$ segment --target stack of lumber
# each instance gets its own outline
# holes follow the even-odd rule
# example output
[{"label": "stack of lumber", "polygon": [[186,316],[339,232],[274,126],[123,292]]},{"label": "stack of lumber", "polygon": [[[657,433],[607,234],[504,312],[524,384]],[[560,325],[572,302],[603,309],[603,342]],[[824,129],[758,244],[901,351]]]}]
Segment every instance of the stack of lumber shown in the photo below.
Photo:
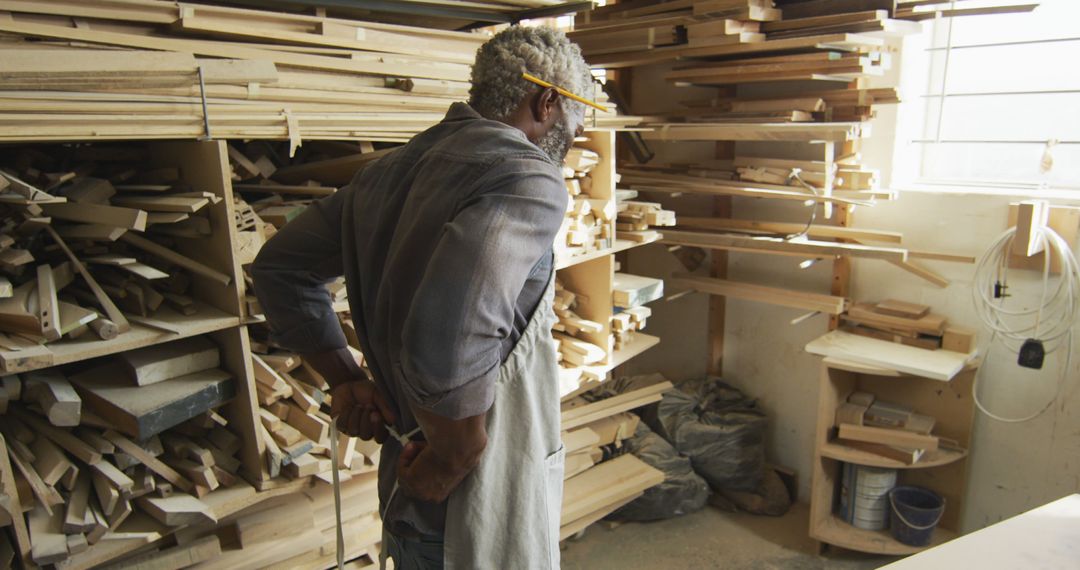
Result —
[{"label": "stack of lumber", "polygon": [[[333,568],[336,564],[336,528],[332,487],[322,482],[312,482],[306,485],[283,488],[289,492],[269,491],[273,496],[223,519],[216,526],[188,529],[177,535],[177,541],[188,545],[200,540],[218,540],[222,546],[217,556],[209,557],[195,567],[200,569],[249,570],[299,568]],[[342,515],[346,568],[373,568],[378,561],[381,526],[378,515],[377,473],[371,471],[353,476],[343,476],[341,484]]]},{"label": "stack of lumber", "polygon": [[337,442],[331,441],[329,431],[331,418],[322,408],[329,405],[329,385],[314,369],[295,354],[276,352],[271,354],[253,354],[252,359],[259,407],[257,433],[262,443],[266,472],[270,478],[284,477],[290,479],[314,477],[327,482],[331,482],[331,445],[337,446],[339,465],[343,477],[375,470],[378,462],[378,446],[353,437],[342,435]]},{"label": "stack of lumber", "polygon": [[932,433],[936,422],[934,417],[920,414],[908,406],[880,400],[872,393],[856,391],[850,394],[845,402],[839,404],[835,413],[835,427],[839,430],[836,442],[849,448],[894,460],[907,465],[915,464],[923,459],[942,455],[934,452],[946,448],[961,452],[957,443]]},{"label": "stack of lumber", "polygon": [[612,289],[614,308],[614,313],[611,320],[612,343],[615,350],[620,350],[634,340],[635,332],[643,330],[652,312],[645,304],[660,298],[664,295],[663,280],[659,279],[617,272],[614,276]]},{"label": "stack of lumber", "polygon": [[467,95],[469,67],[485,35],[253,9],[203,5],[181,5],[163,0],[131,0],[112,6],[88,4],[74,0],[50,2],[2,2],[0,9],[12,12],[0,28],[5,37],[0,75],[6,79],[0,97],[0,140],[54,140],[192,138],[209,135],[218,138],[290,140],[294,148],[305,139],[344,139],[400,142],[440,120],[449,104]]},{"label": "stack of lumber", "polygon": [[664,474],[631,455],[626,454],[621,442],[633,435],[639,421],[637,416],[627,412],[661,400],[663,392],[673,387],[671,383],[661,380],[602,400],[577,396],[563,402],[562,411],[563,442],[566,448],[566,465],[560,537],[564,539],[576,534],[638,497],[649,488],[664,481]]},{"label": "stack of lumber", "polygon": [[[150,388],[134,386],[134,382],[168,376],[203,366],[166,359],[156,362],[137,360],[135,369],[115,370],[110,377],[118,386],[106,388],[90,382],[91,373],[73,376],[70,382],[57,370],[4,378],[5,393],[11,400],[0,420],[0,485],[2,492],[3,527],[11,525],[20,559],[28,565],[86,568],[100,561],[99,554],[122,544],[144,544],[185,526],[212,524],[218,519],[204,499],[238,484],[240,438],[232,432],[228,421],[212,409],[221,404],[221,398],[209,398],[188,387],[216,369],[164,379]],[[130,394],[138,390],[154,399],[148,403],[136,402]],[[212,556],[216,545],[201,544],[199,556]],[[110,398],[109,406],[99,406],[98,397]],[[141,414],[138,425],[131,425],[132,413]],[[132,432],[143,434],[142,438],[128,437]],[[87,405],[82,408],[76,389]]]},{"label": "stack of lumber", "polygon": [[575,312],[578,307],[580,295],[566,288],[561,280],[556,278],[553,306],[558,320],[553,327],[553,335],[556,342],[560,365],[567,368],[595,365],[604,363],[608,357],[608,351],[603,347],[592,343],[580,337],[581,333],[599,334],[605,330],[603,324],[585,319]]},{"label": "stack of lumber", "polygon": [[178,252],[176,243],[207,238],[211,233],[211,214],[222,199],[189,184],[177,167],[148,165],[146,150],[137,147],[53,146],[12,148],[0,165],[0,354],[7,372],[53,364],[47,344],[95,338],[110,340],[130,330],[130,322],[174,334],[182,331],[174,324],[207,309],[192,297],[194,281],[207,280],[224,287],[232,277]]},{"label": "stack of lumber", "polygon": [[949,327],[945,317],[931,313],[931,307],[924,305],[891,299],[876,303],[856,303],[841,317],[844,323],[843,330],[857,335],[889,341],[930,350],[944,349],[967,354],[974,348],[975,343],[974,332],[960,327]]},{"label": "stack of lumber", "polygon": [[617,213],[616,227],[619,239],[627,239],[637,242],[646,242],[660,238],[658,231],[649,228],[663,226],[676,226],[676,220],[674,211],[663,209],[662,205],[658,203],[629,200],[618,200],[617,205]]},{"label": "stack of lumber", "polygon": [[563,172],[569,197],[566,214],[561,228],[555,242],[555,251],[560,258],[568,258],[610,248],[614,238],[614,212],[610,200],[595,195],[590,172],[599,163],[600,157],[595,151],[573,146],[565,158]]},{"label": "stack of lumber", "polygon": [[652,315],[652,311],[649,307],[638,306],[621,310],[613,315],[611,320],[612,340],[614,350],[621,350],[635,339],[635,333],[644,329],[647,323],[647,319]]}]

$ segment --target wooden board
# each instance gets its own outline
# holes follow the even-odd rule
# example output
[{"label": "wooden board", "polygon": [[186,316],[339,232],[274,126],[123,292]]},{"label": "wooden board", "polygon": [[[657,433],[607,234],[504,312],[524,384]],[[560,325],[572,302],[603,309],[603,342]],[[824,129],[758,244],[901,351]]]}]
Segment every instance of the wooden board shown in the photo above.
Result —
[{"label": "wooden board", "polygon": [[236,390],[235,381],[231,374],[217,369],[210,369],[159,382],[151,389],[130,385],[126,372],[118,362],[112,362],[71,378],[72,383],[88,405],[122,432],[140,439],[145,439],[227,402],[232,398]]},{"label": "wooden board", "polygon": [[624,455],[617,458],[600,464],[566,481],[564,485],[561,525],[566,525],[573,522],[605,505],[620,502],[629,496],[639,493],[662,482],[664,478],[663,473],[651,467],[632,455]]},{"label": "wooden board", "polygon": [[128,371],[131,378],[137,386],[145,386],[173,378],[203,371],[220,366],[220,356],[218,346],[205,337],[199,336],[121,353],[118,357]]},{"label": "wooden board", "polygon": [[63,220],[102,225],[119,228],[132,229],[139,231],[146,231],[147,213],[142,210],[84,203],[80,204],[72,203],[43,204],[42,209],[51,217]]},{"label": "wooden board", "polygon": [[843,312],[847,301],[841,297],[797,291],[692,275],[684,273],[676,273],[668,280],[672,285],[691,289],[710,294],[768,303],[811,311],[816,311],[835,315]]},{"label": "wooden board", "polygon": [[142,497],[136,500],[139,507],[163,524],[170,526],[196,525],[217,522],[216,518],[205,503],[190,495],[181,493],[166,497]]},{"label": "wooden board", "polygon": [[873,310],[881,314],[911,319],[919,319],[927,315],[930,310],[930,306],[916,304],[892,299],[879,302],[875,305]]},{"label": "wooden board", "polygon": [[933,451],[938,449],[938,438],[934,436],[924,435],[900,429],[881,428],[872,426],[861,426],[849,424],[840,424],[839,429],[839,437],[843,439],[918,449]]},{"label": "wooden board", "polygon": [[866,258],[899,261],[906,260],[907,253],[905,249],[865,246],[852,244],[799,240],[786,241],[778,238],[745,236],[669,230],[664,230],[662,242],[691,246],[803,257],[812,256],[830,256],[843,255]]},{"label": "wooden board", "polygon": [[973,355],[941,350],[932,351],[850,334],[842,331],[832,331],[806,344],[805,350],[810,353],[895,370],[909,374],[947,382],[963,369]]},{"label": "wooden board", "polygon": [[908,331],[912,332],[939,336],[944,333],[946,322],[945,317],[929,313],[917,319],[892,316],[876,312],[873,304],[859,303],[851,307],[848,312],[851,317],[864,325],[877,326],[890,330],[901,332]]}]

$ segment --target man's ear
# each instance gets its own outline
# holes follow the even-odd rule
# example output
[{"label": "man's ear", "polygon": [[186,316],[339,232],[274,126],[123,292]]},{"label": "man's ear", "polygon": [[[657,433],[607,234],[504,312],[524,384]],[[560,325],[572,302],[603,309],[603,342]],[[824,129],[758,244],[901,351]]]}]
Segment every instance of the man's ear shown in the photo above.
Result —
[{"label": "man's ear", "polygon": [[538,95],[533,100],[532,111],[534,120],[539,123],[547,125],[552,121],[559,105],[559,98],[561,97],[555,89],[550,87],[542,89]]}]

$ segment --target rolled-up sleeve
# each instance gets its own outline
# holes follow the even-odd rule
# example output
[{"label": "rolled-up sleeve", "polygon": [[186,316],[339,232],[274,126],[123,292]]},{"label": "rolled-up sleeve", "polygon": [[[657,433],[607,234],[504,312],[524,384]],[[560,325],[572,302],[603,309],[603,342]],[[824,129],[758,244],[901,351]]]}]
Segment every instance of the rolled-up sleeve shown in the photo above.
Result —
[{"label": "rolled-up sleeve", "polygon": [[313,204],[277,232],[261,249],[251,268],[256,296],[267,317],[272,341],[289,350],[301,353],[321,352],[346,347],[346,340],[333,308],[330,294],[324,286],[328,281],[343,274],[340,237],[344,192],[338,192]]},{"label": "rolled-up sleeve", "polygon": [[567,196],[557,168],[536,159],[508,161],[480,180],[479,189],[446,226],[427,267],[403,328],[402,385],[416,404],[439,415],[456,420],[486,412],[492,404],[501,358],[502,342],[512,333],[516,303],[527,278],[542,256],[549,255],[564,214]]}]

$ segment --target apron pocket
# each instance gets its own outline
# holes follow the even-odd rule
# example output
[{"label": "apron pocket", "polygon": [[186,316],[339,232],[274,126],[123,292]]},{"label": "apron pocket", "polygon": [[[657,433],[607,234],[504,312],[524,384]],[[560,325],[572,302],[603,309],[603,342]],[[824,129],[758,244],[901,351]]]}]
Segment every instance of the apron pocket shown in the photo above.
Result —
[{"label": "apron pocket", "polygon": [[549,536],[548,540],[550,568],[560,568],[560,556],[558,543],[560,534],[565,456],[565,447],[560,444],[558,450],[544,459],[544,473],[546,481],[546,493]]}]

